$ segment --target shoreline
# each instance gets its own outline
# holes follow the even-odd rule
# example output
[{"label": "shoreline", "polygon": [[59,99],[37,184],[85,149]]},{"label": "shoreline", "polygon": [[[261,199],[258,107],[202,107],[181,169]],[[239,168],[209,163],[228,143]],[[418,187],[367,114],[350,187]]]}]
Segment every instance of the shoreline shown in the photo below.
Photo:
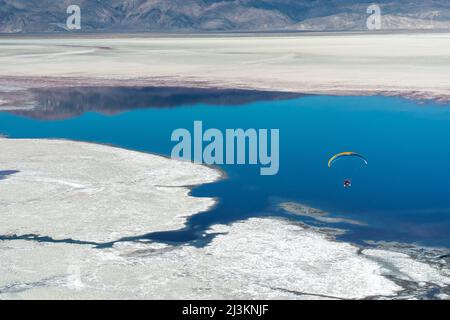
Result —
[{"label": "shoreline", "polygon": [[[205,81],[185,81],[177,79],[113,79],[91,78],[51,77],[1,77],[0,82],[0,111],[29,110],[40,109],[36,106],[32,90],[43,89],[51,91],[53,89],[69,89],[73,87],[94,89],[97,88],[161,88],[174,87],[172,88],[215,90],[234,90],[251,91],[263,93],[273,92],[274,93],[298,95],[298,97],[319,95],[328,96],[373,96],[396,97],[416,101],[420,103],[433,102],[439,104],[446,104],[450,103],[450,92],[444,94],[425,91],[406,90],[402,91],[379,89],[368,90],[364,89],[360,90],[342,88],[301,90],[283,90],[279,88],[271,88],[255,86],[228,84],[209,83]],[[14,86],[7,92],[2,92],[2,87]]]},{"label": "shoreline", "polygon": [[[110,248],[100,250],[76,244],[54,243],[40,243],[20,240],[16,241],[0,241],[1,257],[6,266],[13,263],[16,269],[0,268],[3,275],[0,279],[0,298],[5,299],[17,298],[30,299],[43,296],[49,299],[64,298],[87,299],[171,299],[175,298],[194,299],[254,299],[271,298],[305,300],[313,298],[336,299],[383,299],[387,298],[404,299],[448,299],[449,271],[442,259],[432,256],[438,251],[430,251],[431,260],[423,257],[424,251],[420,248],[405,249],[385,246],[364,248],[336,240],[332,230],[316,228],[279,218],[266,217],[237,221],[228,225],[217,224],[212,227],[208,235],[218,234],[206,247],[184,246],[146,242],[121,242]],[[78,282],[74,283],[73,268],[78,272]],[[38,272],[31,272],[30,262]],[[243,241],[250,236],[253,241]],[[22,258],[25,252],[27,259]]]},{"label": "shoreline", "polygon": [[168,37],[140,38],[125,38],[121,35],[95,38],[82,37],[24,39],[20,38],[0,38],[0,46],[4,53],[0,60],[2,66],[0,86],[17,85],[24,88],[34,88],[80,86],[176,86],[181,87],[243,89],[311,94],[340,95],[374,95],[401,96],[414,99],[426,99],[446,103],[450,102],[450,33],[384,33],[367,35],[361,34],[275,35],[261,37],[217,36],[172,38]]},{"label": "shoreline", "polygon": [[[106,232],[99,232],[95,235],[86,233],[86,238],[76,232],[60,232],[64,226],[49,226],[38,221],[30,227],[39,229],[39,225],[47,232],[40,230],[37,234],[61,239],[70,238],[96,242],[106,242],[141,234],[179,229],[185,227],[188,218],[192,215],[209,210],[217,203],[214,198],[198,198],[190,195],[193,187],[206,183],[211,183],[223,178],[223,173],[217,169],[188,162],[174,160],[164,156],[130,150],[110,145],[60,139],[22,139],[0,138],[0,144],[5,153],[0,162],[0,166],[6,170],[15,170],[15,173],[2,180],[6,191],[1,194],[2,202],[8,205],[2,219],[8,219],[8,213],[17,201],[25,202],[14,210],[14,221],[4,224],[0,234],[36,234],[31,229],[27,230],[27,223],[20,223],[31,212],[36,211],[37,217],[61,216],[57,206],[65,207],[68,212],[74,211],[72,219],[82,224],[83,217],[77,217],[81,212],[85,220],[100,219],[104,215],[109,221],[114,215],[114,211],[122,221],[120,207],[125,206],[135,221],[129,221],[123,230],[117,229],[110,235]],[[30,204],[26,203],[27,196],[34,200]],[[185,201],[184,210],[176,209]],[[88,177],[80,167],[91,173]],[[79,202],[84,208],[80,208],[73,202]],[[121,194],[119,198],[113,197],[115,193]],[[162,172],[161,176],[154,176],[158,172]],[[110,203],[117,202],[117,208]],[[118,159],[126,159],[125,163]],[[122,174],[128,170],[130,174]],[[125,192],[123,188],[131,189]],[[167,229],[168,223],[172,228]],[[15,192],[16,189],[24,192]],[[62,193],[67,195],[61,198]],[[52,166],[47,166],[52,161]]]},{"label": "shoreline", "polygon": [[[0,195],[2,203],[9,203],[16,193],[20,201],[11,202],[0,215],[2,229],[19,230],[28,237],[4,238],[0,240],[1,255],[5,268],[0,268],[0,298],[31,298],[38,296],[53,299],[57,297],[88,299],[110,298],[123,299],[137,298],[168,299],[174,298],[173,292],[182,297],[194,299],[207,298],[234,299],[275,297],[287,299],[308,299],[312,297],[330,299],[369,299],[426,297],[429,293],[437,298],[448,299],[447,289],[450,285],[450,274],[445,262],[447,251],[427,247],[425,256],[423,247],[391,243],[373,243],[362,246],[336,239],[343,230],[330,227],[317,227],[275,216],[255,217],[226,224],[212,224],[203,235],[212,239],[205,246],[183,245],[126,237],[120,241],[114,241],[111,246],[98,248],[91,241],[105,241],[112,232],[117,240],[117,227],[128,229],[134,214],[140,214],[128,205],[125,217],[111,211],[114,206],[121,207],[122,198],[132,194],[136,200],[136,183],[144,188],[146,207],[155,205],[165,193],[172,197],[163,201],[167,207],[173,201],[178,209],[182,201],[187,202],[186,193],[172,194],[174,191],[217,181],[222,177],[217,171],[204,166],[107,145],[66,140],[0,138],[0,145],[5,152],[0,162],[2,168],[11,169],[9,163],[18,169],[0,181],[5,191]],[[93,206],[98,207],[102,200],[98,193],[90,194],[98,188],[85,180],[94,173],[98,176],[91,181],[104,180],[99,192],[106,192],[107,215],[88,222],[83,216],[81,205],[91,210],[90,215],[100,214],[98,210],[91,211]],[[199,170],[201,181],[189,184],[178,182],[164,185],[155,182],[156,172],[163,173],[162,178],[191,175],[193,168],[206,170],[213,176],[207,179]],[[144,221],[143,211],[136,222],[147,230],[152,226],[156,232],[178,230],[179,224],[171,218],[184,219],[199,212],[196,204],[196,212],[170,215],[168,220],[156,227]],[[158,162],[149,180],[136,179],[134,171],[146,165],[145,173],[152,165],[148,162]],[[98,161],[104,163],[107,154],[112,156],[107,170],[102,174]],[[41,241],[32,237],[32,230],[39,230],[36,236],[55,240]],[[164,171],[167,165],[180,169],[175,174]],[[79,270],[79,281],[74,283],[72,269]],[[125,162],[128,173],[122,176],[121,167]],[[195,203],[204,202],[205,198],[191,198]],[[70,203],[77,201],[75,211],[69,209]],[[25,214],[24,220],[17,224],[15,220]],[[296,207],[302,214],[306,207]],[[214,200],[205,210],[217,204]],[[16,267],[12,270],[7,268],[11,263]],[[160,192],[156,198],[152,196],[153,192]],[[32,183],[42,184],[38,189]],[[57,186],[48,192],[48,186]],[[88,198],[77,197],[87,193]],[[313,214],[324,215],[311,209]],[[50,200],[48,205],[40,202]],[[21,156],[10,156],[15,152]],[[55,209],[49,215],[50,207]],[[204,295],[203,288],[209,288]]]}]

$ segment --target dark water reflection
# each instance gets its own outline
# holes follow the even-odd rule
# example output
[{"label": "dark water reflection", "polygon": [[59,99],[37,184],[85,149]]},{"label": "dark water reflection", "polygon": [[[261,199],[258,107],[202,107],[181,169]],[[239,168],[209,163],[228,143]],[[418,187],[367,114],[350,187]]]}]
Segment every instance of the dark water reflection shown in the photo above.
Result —
[{"label": "dark water reflection", "polygon": [[235,106],[259,101],[288,99],[298,97],[302,94],[277,92],[233,89],[212,89],[169,87],[76,87],[64,88],[38,89],[31,90],[38,108],[12,112],[16,114],[42,120],[48,120],[67,119],[79,116],[87,112],[97,112],[107,115],[113,115],[122,112],[145,108],[171,108],[189,105],[202,104],[230,106]]}]

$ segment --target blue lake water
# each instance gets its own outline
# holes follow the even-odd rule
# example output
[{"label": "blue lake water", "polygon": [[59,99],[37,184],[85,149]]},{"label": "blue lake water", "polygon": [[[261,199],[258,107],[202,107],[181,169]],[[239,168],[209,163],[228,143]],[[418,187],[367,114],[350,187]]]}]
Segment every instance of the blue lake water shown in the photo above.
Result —
[{"label": "blue lake water", "polygon": [[[331,216],[361,221],[368,225],[337,224],[332,226],[348,230],[343,239],[359,243],[365,240],[397,241],[450,248],[450,105],[417,102],[405,99],[379,96],[365,97],[305,96],[297,98],[266,100],[229,105],[223,101],[219,104],[189,102],[172,108],[152,107],[151,102],[145,107],[112,114],[84,111],[66,118],[43,118],[0,112],[0,133],[13,138],[61,138],[110,144],[134,150],[170,155],[174,143],[170,139],[173,130],[179,128],[192,129],[194,120],[201,120],[205,129],[216,128],[224,130],[228,128],[280,128],[280,172],[274,176],[260,176],[258,166],[244,165],[221,165],[228,177],[222,181],[197,187],[193,191],[194,196],[217,197],[220,203],[210,211],[197,214],[189,219],[186,229],[178,231],[143,235],[149,239],[180,242],[196,240],[212,224],[230,222],[254,216],[279,215],[313,224],[325,225],[311,219],[290,215],[277,207],[280,202],[296,202],[330,212]],[[329,169],[326,162],[332,155],[342,151],[356,151],[368,158],[369,166],[360,168],[355,164]],[[350,174],[354,185],[348,189],[343,188],[342,181]],[[0,168],[9,171],[16,168]]]}]

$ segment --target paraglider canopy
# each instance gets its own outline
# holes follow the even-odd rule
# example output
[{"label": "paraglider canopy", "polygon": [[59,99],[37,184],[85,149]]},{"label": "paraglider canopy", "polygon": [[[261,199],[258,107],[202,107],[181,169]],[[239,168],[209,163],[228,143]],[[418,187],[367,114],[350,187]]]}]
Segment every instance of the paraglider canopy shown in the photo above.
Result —
[{"label": "paraglider canopy", "polygon": [[[368,163],[367,159],[363,156],[355,152],[341,152],[331,157],[328,162],[328,167],[331,168],[334,164],[337,161],[344,158],[356,158],[363,162],[366,166]],[[352,181],[350,178],[346,178],[343,183],[344,188],[350,188],[352,185]]]},{"label": "paraglider canopy", "polygon": [[328,167],[331,168],[335,162],[343,158],[348,157],[355,157],[360,158],[367,166],[368,164],[368,163],[367,159],[363,156],[355,152],[341,152],[343,153],[339,153],[331,157],[328,162]]}]

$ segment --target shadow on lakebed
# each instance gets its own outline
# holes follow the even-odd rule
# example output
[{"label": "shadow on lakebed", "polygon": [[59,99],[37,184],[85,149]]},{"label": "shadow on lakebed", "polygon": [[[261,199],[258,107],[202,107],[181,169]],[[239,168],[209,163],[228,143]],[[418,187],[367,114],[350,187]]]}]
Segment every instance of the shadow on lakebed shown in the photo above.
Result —
[{"label": "shadow on lakebed", "polygon": [[0,170],[0,180],[3,180],[7,178],[9,176],[17,173],[20,171],[14,170]]}]

